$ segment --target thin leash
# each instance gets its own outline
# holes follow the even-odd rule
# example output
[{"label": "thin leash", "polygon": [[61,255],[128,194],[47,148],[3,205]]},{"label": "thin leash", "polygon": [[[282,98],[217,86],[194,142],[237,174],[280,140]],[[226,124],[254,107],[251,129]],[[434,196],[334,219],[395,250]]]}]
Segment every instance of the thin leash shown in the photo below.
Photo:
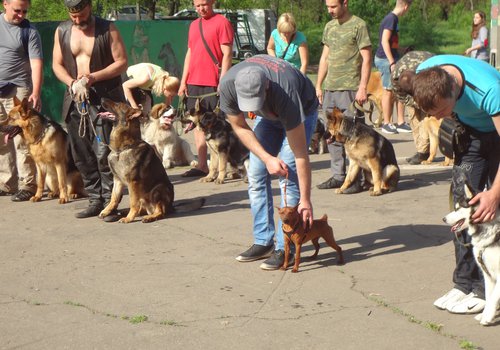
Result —
[{"label": "thin leash", "polygon": [[109,145],[102,140],[98,134],[92,121],[89,112],[89,103],[86,98],[81,104],[75,103],[77,110],[81,117],[78,131],[78,135],[82,138],[85,136],[87,128],[87,122],[91,127],[92,131],[98,142],[103,144],[109,148]]},{"label": "thin leash", "polygon": [[285,207],[289,206],[287,204],[287,192],[286,194],[287,190],[288,176],[288,171],[287,171],[285,176],[284,189],[284,203]]}]

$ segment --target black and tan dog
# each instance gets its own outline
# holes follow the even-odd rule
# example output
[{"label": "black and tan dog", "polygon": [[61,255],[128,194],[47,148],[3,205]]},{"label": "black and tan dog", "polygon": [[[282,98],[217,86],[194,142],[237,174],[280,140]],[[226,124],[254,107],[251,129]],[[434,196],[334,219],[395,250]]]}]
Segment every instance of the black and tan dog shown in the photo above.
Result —
[{"label": "black and tan dog", "polygon": [[319,238],[323,238],[327,244],[337,252],[338,256],[337,260],[339,265],[344,263],[343,253],[341,248],[336,242],[334,237],[333,230],[328,224],[328,219],[326,213],[321,219],[313,220],[313,225],[306,230],[303,227],[302,218],[298,211],[298,205],[294,207],[285,207],[281,208],[277,207],[282,223],[282,227],[284,235],[285,247],[284,263],[281,269],[286,270],[288,266],[290,253],[290,246],[293,241],[296,251],[294,265],[292,272],[298,272],[302,244],[311,240],[315,249],[315,253],[309,258],[314,260],[317,256],[320,248],[319,242]]},{"label": "black and tan dog", "polygon": [[194,108],[186,112],[182,117],[181,122],[187,125],[185,132],[189,131],[196,127],[204,132],[207,143],[210,149],[210,163],[208,175],[200,180],[202,182],[214,182],[217,184],[223,184],[226,177],[232,179],[241,177],[240,171],[246,175],[245,169],[249,154],[249,150],[245,147],[234,133],[230,124],[219,113],[212,111],[205,111],[200,106],[199,100],[197,100]]},{"label": "black and tan dog", "polygon": [[[99,215],[100,219],[112,214],[117,208],[121,200],[124,187],[127,185],[130,199],[130,210],[127,216],[118,221],[126,224],[131,222],[145,210],[148,214],[143,217],[142,222],[147,223],[163,218],[167,214],[177,210],[174,206],[174,188],[160,159],[151,145],[141,139],[140,120],[142,110],[135,109],[124,103],[117,103],[107,99],[102,99],[102,105],[109,113],[100,114],[101,118],[113,120],[113,128],[111,133],[109,146],[111,151],[108,157],[108,161],[114,177],[114,183],[110,202]],[[204,198],[200,198],[185,204],[185,211],[199,209],[204,203]]]},{"label": "black and tan dog", "polygon": [[383,136],[367,125],[359,122],[355,122],[352,118],[344,117],[343,113],[335,107],[332,112],[327,113],[327,129],[331,136],[338,142],[344,143],[346,153],[350,162],[347,174],[344,182],[340,188],[336,190],[336,193],[341,193],[351,186],[358,176],[361,169],[363,170],[366,181],[374,185],[370,190],[370,195],[377,196],[387,192],[395,191],[399,180],[400,172],[397,162],[394,149],[391,143]]},{"label": "black and tan dog", "polygon": [[41,201],[46,184],[49,189],[48,198],[59,198],[59,203],[63,204],[68,202],[70,198],[76,198],[86,196],[83,186],[82,178],[75,165],[70,151],[67,134],[59,124],[50,120],[29,106],[27,98],[22,101],[14,97],[14,106],[9,113],[7,123],[10,128],[5,129],[8,138],[12,138],[20,132],[36,165],[37,173],[37,191],[29,200],[33,202]]}]

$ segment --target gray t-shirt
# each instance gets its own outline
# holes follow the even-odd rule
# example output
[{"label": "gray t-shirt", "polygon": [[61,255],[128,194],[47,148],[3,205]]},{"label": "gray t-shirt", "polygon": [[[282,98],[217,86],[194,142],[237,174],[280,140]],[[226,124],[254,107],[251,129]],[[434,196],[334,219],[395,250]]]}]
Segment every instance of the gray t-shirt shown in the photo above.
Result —
[{"label": "gray t-shirt", "polygon": [[236,75],[242,68],[250,66],[260,66],[270,81],[264,106],[261,111],[253,111],[258,115],[268,119],[278,120],[282,123],[286,130],[290,130],[296,127],[317,109],[319,104],[314,87],[311,81],[297,69],[287,62],[281,59],[266,55],[256,55],[232,67],[222,78],[220,84],[220,109],[227,114],[236,115],[241,113],[237,101],[237,96],[234,83]]},{"label": "gray t-shirt", "polygon": [[30,24],[28,46],[29,56],[25,51],[22,40],[22,27],[19,25],[11,24],[6,21],[3,12],[0,16],[0,81],[11,82],[20,87],[31,87],[32,84],[31,73],[30,59],[43,59],[41,38],[37,30]]}]

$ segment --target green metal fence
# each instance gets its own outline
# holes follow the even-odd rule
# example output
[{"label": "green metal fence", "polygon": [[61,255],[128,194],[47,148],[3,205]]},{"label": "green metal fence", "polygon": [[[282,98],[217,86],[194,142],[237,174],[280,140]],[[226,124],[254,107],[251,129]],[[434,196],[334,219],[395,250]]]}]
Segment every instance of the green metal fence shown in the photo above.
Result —
[{"label": "green metal fence", "polygon": [[[174,76],[181,77],[184,59],[187,48],[187,42],[189,26],[192,20],[184,19],[182,20],[148,21],[119,21],[115,22],[125,42],[130,65],[142,62],[149,62],[154,63],[162,67]],[[62,100],[65,89],[65,85],[56,78],[52,70],[52,55],[55,29],[60,22],[42,22],[34,24],[41,33],[44,55],[44,80],[42,91],[43,113],[52,119],[61,122],[61,112]]]}]

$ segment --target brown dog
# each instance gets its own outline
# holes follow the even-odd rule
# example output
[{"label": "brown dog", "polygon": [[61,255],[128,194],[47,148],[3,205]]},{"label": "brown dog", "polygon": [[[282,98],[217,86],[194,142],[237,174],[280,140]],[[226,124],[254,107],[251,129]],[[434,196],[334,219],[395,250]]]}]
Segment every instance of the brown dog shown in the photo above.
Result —
[{"label": "brown dog", "polygon": [[334,237],[333,230],[328,224],[328,219],[326,213],[320,220],[314,220],[312,225],[308,230],[304,230],[301,215],[297,212],[298,205],[294,207],[285,207],[281,208],[277,207],[282,222],[282,226],[284,234],[285,248],[284,264],[281,269],[286,270],[288,266],[290,251],[290,245],[292,240],[296,249],[294,268],[293,266],[292,272],[297,273],[299,268],[301,248],[302,244],[310,240],[311,240],[315,248],[315,253],[309,258],[314,259],[317,257],[320,247],[318,241],[321,236],[327,244],[337,251],[338,255],[338,264],[340,265],[344,263],[343,253],[341,247],[337,245]]},{"label": "brown dog", "polygon": [[[373,103],[374,107],[368,113],[368,118],[372,124],[376,126],[376,127],[380,127],[383,122],[382,103],[383,87],[381,79],[381,74],[377,71],[371,71],[370,78],[368,83],[367,88],[368,99],[370,103]],[[373,110],[376,109],[378,114],[377,120],[373,121],[372,118]]]},{"label": "brown dog", "polygon": [[[59,203],[63,204],[68,202],[70,198],[76,198],[86,196],[81,175],[77,170],[70,152],[68,141],[68,135],[60,125],[48,119],[29,106],[27,98],[22,101],[14,97],[14,106],[9,114],[8,123],[11,127],[22,129],[22,136],[36,165],[37,171],[37,189],[35,195],[29,199],[33,202],[41,201],[46,184],[49,189],[48,198],[59,198]],[[15,132],[8,136],[10,138],[15,136]]]},{"label": "brown dog", "polygon": [[[433,116],[427,116],[422,120],[424,132],[428,134],[430,144],[429,151],[429,155],[428,159],[421,162],[421,164],[425,164],[427,165],[432,163],[436,155],[439,144],[439,130],[441,125],[442,119],[438,119]],[[453,164],[453,160],[445,156],[445,160],[440,164],[444,166],[448,166]]]},{"label": "brown dog", "polygon": [[[151,145],[141,139],[140,120],[142,110],[135,109],[124,103],[117,103],[107,99],[102,99],[102,105],[109,113],[100,115],[113,121],[113,128],[111,132],[109,146],[111,150],[108,160],[114,179],[112,194],[110,203],[104,208],[99,217],[104,218],[116,210],[121,200],[124,187],[128,187],[130,202],[130,210],[127,216],[118,221],[122,223],[129,223],[144,211],[149,214],[143,217],[142,222],[146,223],[161,219],[167,214],[176,210],[173,205],[174,197],[174,188],[159,158]],[[186,205],[188,211],[198,209],[204,204],[204,198]]]}]

